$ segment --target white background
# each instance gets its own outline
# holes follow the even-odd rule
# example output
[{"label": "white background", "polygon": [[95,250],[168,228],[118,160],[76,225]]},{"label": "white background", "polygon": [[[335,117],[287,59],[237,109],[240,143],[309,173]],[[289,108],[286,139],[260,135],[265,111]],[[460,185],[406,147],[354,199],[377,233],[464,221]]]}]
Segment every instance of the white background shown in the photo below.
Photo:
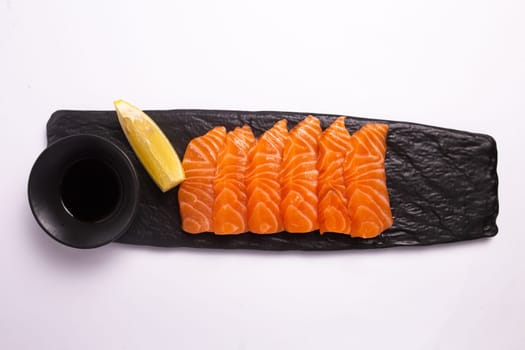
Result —
[{"label": "white background", "polygon": [[[525,95],[525,2],[520,0],[466,1],[296,1],[268,0],[257,3],[245,1],[57,1],[0,0],[0,94],[1,138],[0,349],[319,349],[525,349],[525,233],[523,227],[523,167]],[[56,109],[112,109],[112,100],[123,97],[145,109],[198,108],[305,111],[404,120],[490,134],[497,140],[499,156],[500,233],[493,239],[423,248],[317,253],[160,249],[113,244],[96,250],[80,251],[60,246],[41,231],[31,215],[26,198],[27,179],[33,162],[45,146],[45,128],[48,117]]]}]

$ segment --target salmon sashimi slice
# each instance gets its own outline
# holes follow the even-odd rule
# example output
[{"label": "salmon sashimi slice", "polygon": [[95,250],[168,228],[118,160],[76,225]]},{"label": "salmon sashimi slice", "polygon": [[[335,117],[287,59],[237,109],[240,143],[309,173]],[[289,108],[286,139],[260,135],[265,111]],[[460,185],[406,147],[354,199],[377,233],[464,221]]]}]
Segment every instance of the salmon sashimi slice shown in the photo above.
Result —
[{"label": "salmon sashimi slice", "polygon": [[214,128],[204,135],[191,140],[186,149],[183,159],[182,164],[186,174],[186,180],[180,185],[178,195],[183,230],[189,233],[213,232],[212,217],[212,212],[214,200],[213,179],[214,179],[217,165],[217,158],[219,151],[224,148],[226,136],[226,128],[219,126]]},{"label": "salmon sashimi slice", "polygon": [[224,146],[220,151],[217,158],[217,169],[215,177],[213,181],[214,199],[212,214],[213,224],[213,231],[217,234],[239,234],[248,231],[247,216],[246,174],[248,162],[248,154],[252,152],[252,148],[255,144],[255,138],[251,129],[247,124],[242,127],[237,127],[226,135],[226,140]]},{"label": "salmon sashimi slice", "polygon": [[285,141],[283,152],[282,179],[282,192],[281,213],[283,220],[285,230],[291,233],[304,233],[313,231],[319,229],[318,216],[318,172],[317,168],[318,152],[318,142],[322,132],[319,119],[312,116],[308,116],[294,127],[290,132],[288,137]]},{"label": "salmon sashimi slice", "polygon": [[344,180],[343,165],[346,153],[350,151],[351,145],[351,136],[345,126],[345,117],[339,117],[327,128],[324,131],[319,140],[319,156],[317,165],[319,173],[318,184],[318,194],[319,202],[318,206],[319,226],[320,233],[329,232],[346,234],[350,234],[351,222],[347,207],[346,189]]},{"label": "salmon sashimi slice", "polygon": [[344,166],[345,190],[348,201],[347,206],[348,212],[351,219],[351,233],[352,237],[371,238],[375,237],[392,225],[393,221],[386,182],[386,176],[384,164],[388,126],[384,124],[367,124],[352,135],[351,140],[352,149],[345,155]]},{"label": "salmon sashimi slice", "polygon": [[248,215],[248,231],[260,234],[269,234],[283,231],[284,227],[280,211],[281,195],[281,177],[280,177],[284,144],[285,141],[288,136],[287,120],[283,119],[274,124],[272,128],[268,130],[257,140],[255,145],[249,155],[249,162],[246,180]]}]

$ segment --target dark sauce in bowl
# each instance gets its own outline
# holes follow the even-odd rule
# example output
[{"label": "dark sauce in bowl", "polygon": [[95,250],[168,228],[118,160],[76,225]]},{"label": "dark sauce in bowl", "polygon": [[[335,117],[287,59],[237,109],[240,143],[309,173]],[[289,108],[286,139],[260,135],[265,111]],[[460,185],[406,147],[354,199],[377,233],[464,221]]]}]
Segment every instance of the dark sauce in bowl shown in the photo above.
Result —
[{"label": "dark sauce in bowl", "polygon": [[121,196],[121,185],[117,174],[110,166],[99,160],[92,158],[88,158],[77,161],[67,168],[62,179],[60,189],[62,202],[67,212],[75,218],[82,221],[92,222],[104,220],[113,214],[119,203]]}]

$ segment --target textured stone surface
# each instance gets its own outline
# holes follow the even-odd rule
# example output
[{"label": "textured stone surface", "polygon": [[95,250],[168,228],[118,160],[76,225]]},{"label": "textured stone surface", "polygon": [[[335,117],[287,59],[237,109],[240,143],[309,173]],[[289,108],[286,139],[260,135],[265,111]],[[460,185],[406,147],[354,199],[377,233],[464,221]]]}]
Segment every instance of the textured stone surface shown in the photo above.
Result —
[{"label": "textured stone surface", "polygon": [[[106,137],[124,149],[135,164],[141,182],[141,198],[137,216],[131,228],[119,241],[123,243],[171,247],[233,248],[275,250],[299,249],[304,250],[326,250],[423,245],[451,242],[494,236],[497,232],[496,219],[498,212],[497,150],[495,142],[490,136],[408,123],[385,121],[390,127],[387,143],[386,168],[388,186],[395,225],[376,238],[365,240],[334,234],[321,235],[317,232],[302,234],[281,233],[273,235],[246,234],[235,236],[216,236],[209,233],[194,235],[182,233],[176,189],[163,195],[146,173],[133,153],[119,127],[114,111],[56,111],[47,124],[48,139],[50,143],[62,137],[75,134],[93,134]],[[290,128],[307,115],[303,113],[193,110],[147,111],[165,132],[181,157],[189,140],[206,132],[215,125],[225,125],[228,129],[248,123],[257,135],[271,127],[273,123],[282,118],[288,119]],[[352,133],[365,123],[376,120],[348,117],[347,127]],[[325,127],[337,116],[317,115]]]}]

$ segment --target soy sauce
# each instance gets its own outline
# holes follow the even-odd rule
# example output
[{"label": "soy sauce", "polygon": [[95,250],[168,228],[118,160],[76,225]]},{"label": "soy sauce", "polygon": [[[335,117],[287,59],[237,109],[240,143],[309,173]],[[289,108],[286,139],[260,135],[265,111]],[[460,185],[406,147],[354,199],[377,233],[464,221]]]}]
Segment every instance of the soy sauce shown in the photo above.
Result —
[{"label": "soy sauce", "polygon": [[97,159],[87,158],[78,161],[72,164],[65,172],[61,184],[60,190],[62,202],[68,213],[80,221],[93,222],[100,221],[110,216],[116,209],[121,197],[121,186],[116,172],[109,166],[103,162]]}]

